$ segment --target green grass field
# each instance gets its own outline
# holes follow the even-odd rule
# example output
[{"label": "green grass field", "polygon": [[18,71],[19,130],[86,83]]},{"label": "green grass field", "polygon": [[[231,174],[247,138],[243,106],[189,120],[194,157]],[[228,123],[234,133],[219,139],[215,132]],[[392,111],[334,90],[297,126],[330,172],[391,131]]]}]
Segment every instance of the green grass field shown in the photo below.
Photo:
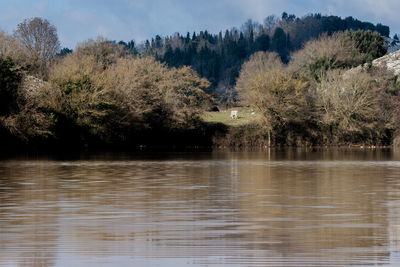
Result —
[{"label": "green grass field", "polygon": [[[220,112],[206,112],[203,117],[204,121],[208,122],[221,123],[225,124],[229,126],[240,126],[248,123],[252,121],[257,119],[258,117],[257,113],[253,115],[250,114],[254,111],[252,111],[251,108],[243,107],[236,107],[238,108],[233,108],[225,110],[221,110]],[[238,119],[232,119],[230,116],[232,110],[238,110]]]}]

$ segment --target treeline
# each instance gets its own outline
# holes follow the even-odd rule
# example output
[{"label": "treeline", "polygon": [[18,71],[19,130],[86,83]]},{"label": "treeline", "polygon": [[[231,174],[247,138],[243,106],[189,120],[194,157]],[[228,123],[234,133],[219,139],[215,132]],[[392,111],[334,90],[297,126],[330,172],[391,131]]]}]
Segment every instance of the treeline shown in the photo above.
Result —
[{"label": "treeline", "polygon": [[[101,38],[80,43],[73,51],[60,48],[56,30],[47,20],[39,18],[28,19],[19,24],[12,35],[0,31],[0,146],[12,148],[21,144],[56,147],[62,145],[69,148],[89,146],[104,146],[129,148],[144,145],[205,147],[232,141],[239,145],[245,143],[241,129],[229,129],[221,124],[208,124],[202,121],[202,115],[215,101],[209,93],[217,92],[228,101],[236,100],[257,110],[263,119],[243,129],[254,145],[265,143],[269,145],[330,144],[367,142],[373,144],[390,143],[398,130],[398,122],[392,110],[397,110],[399,85],[393,74],[371,68],[346,78],[344,70],[368,62],[387,53],[383,37],[376,31],[347,31],[339,33],[327,32],[318,39],[307,42],[303,49],[297,50],[289,37],[297,31],[290,32],[290,28],[307,19],[322,21],[330,17],[315,15],[300,19],[284,14],[280,20],[270,16],[262,26],[249,21],[244,31],[227,31],[226,36],[209,34],[205,32],[184,38],[178,35],[165,40],[158,38],[141,50],[135,47],[134,42],[118,43]],[[170,51],[178,51],[180,44],[193,50],[187,60],[191,64],[162,62]],[[216,76],[209,81],[203,77],[215,61]],[[276,41],[283,39],[277,36],[285,36],[285,44]],[[296,50],[290,54],[290,63],[286,63],[290,50]],[[376,30],[383,25],[371,26]]]},{"label": "treeline", "polygon": [[166,63],[171,67],[191,66],[200,76],[208,79],[212,83],[208,91],[221,102],[235,102],[237,98],[237,93],[234,86],[243,62],[249,58],[254,52],[261,51],[277,52],[283,63],[288,63],[291,58],[291,53],[302,48],[303,44],[309,40],[317,38],[323,33],[330,35],[339,31],[351,31],[364,30],[377,31],[380,35],[388,37],[390,32],[389,27],[381,24],[376,25],[349,17],[343,19],[337,16],[323,16],[319,14],[312,14],[298,19],[295,15],[283,13],[281,18],[274,16],[268,16],[262,24],[249,20],[239,29],[234,28],[217,34],[211,34],[206,30],[199,33],[188,33],[184,35],[178,34],[163,38],[159,36],[147,41],[141,46],[136,46],[132,41],[128,43],[119,42],[133,53],[139,53],[145,55],[151,55],[162,62]]}]

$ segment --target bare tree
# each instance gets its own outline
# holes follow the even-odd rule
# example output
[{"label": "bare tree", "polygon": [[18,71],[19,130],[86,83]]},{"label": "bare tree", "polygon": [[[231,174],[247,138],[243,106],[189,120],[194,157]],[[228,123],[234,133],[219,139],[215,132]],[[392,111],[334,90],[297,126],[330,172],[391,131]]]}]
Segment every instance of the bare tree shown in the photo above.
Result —
[{"label": "bare tree", "polygon": [[279,22],[279,18],[278,17],[274,15],[270,15],[264,19],[264,28],[268,34],[272,34],[273,30],[278,23]]},{"label": "bare tree", "polygon": [[55,26],[51,25],[48,20],[37,17],[29,19],[25,19],[22,23],[18,24],[16,31],[14,33],[15,37],[19,40],[23,49],[24,49],[27,56],[31,62],[31,64],[38,68],[40,73],[42,73],[44,65],[57,54],[60,50],[60,44],[58,39],[57,32]]},{"label": "bare tree", "polygon": [[3,58],[10,57],[15,61],[15,58],[18,57],[19,52],[20,48],[17,43],[14,37],[7,34],[1,30],[0,31],[0,57],[5,57]]},{"label": "bare tree", "polygon": [[266,52],[257,52],[251,56],[249,60],[243,64],[239,77],[236,84],[236,89],[244,101],[251,105],[262,114],[264,122],[264,126],[267,131],[268,139],[268,145],[271,145],[271,136],[274,130],[283,128],[288,124],[295,121],[304,121],[307,117],[307,98],[308,82],[299,76],[287,70],[280,60],[278,54]]}]

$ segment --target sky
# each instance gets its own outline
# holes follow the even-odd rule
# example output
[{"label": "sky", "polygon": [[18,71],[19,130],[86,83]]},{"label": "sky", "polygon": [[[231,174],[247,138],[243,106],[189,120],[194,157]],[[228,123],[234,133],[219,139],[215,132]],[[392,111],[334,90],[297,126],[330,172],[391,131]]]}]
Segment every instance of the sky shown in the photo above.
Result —
[{"label": "sky", "polygon": [[138,43],[151,38],[158,34],[162,36],[172,35],[177,32],[184,34],[195,31],[205,30],[214,33],[235,27],[239,28],[246,20],[250,19],[262,23],[265,17],[273,14],[279,16],[285,11],[290,14],[294,14],[299,17],[312,13],[320,13],[324,15],[335,15],[343,17],[352,16],[360,20],[375,23],[380,23],[390,26],[391,34],[400,33],[400,0],[260,0],[0,0],[0,29],[11,34],[19,23],[28,18],[39,17],[48,19],[50,23],[56,26],[61,45],[73,49],[77,43],[100,36],[113,40],[134,40]]}]

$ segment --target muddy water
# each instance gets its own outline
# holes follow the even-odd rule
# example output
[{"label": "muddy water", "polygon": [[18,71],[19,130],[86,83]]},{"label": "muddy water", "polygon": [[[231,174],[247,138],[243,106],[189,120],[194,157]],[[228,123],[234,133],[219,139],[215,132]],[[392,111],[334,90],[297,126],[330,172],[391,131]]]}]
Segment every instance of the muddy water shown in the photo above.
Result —
[{"label": "muddy water", "polygon": [[400,266],[400,154],[390,150],[328,150],[306,151],[283,150],[262,152],[234,152],[151,154],[119,154],[97,155],[63,158],[29,156],[0,159],[0,266],[224,266],[360,266],[377,265]]}]

